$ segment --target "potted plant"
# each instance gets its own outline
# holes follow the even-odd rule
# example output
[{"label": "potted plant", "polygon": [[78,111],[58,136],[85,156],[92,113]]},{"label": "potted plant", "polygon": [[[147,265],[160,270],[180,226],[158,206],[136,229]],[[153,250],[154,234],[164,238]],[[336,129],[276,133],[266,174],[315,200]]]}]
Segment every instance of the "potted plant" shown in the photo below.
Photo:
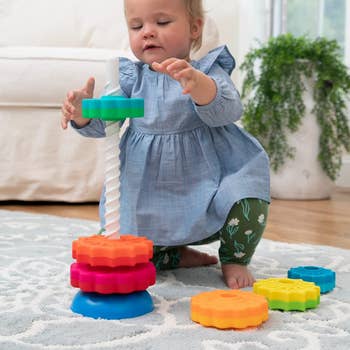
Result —
[{"label": "potted plant", "polygon": [[316,199],[329,197],[333,181],[338,177],[342,162],[342,150],[350,151],[350,135],[346,104],[346,100],[350,91],[350,75],[342,60],[337,42],[323,38],[312,40],[306,37],[295,37],[290,34],[285,34],[271,39],[264,45],[250,51],[246,56],[240,69],[245,73],[242,94],[245,109],[242,121],[244,128],[259,140],[269,155],[271,167],[271,189],[273,197],[296,199]]}]

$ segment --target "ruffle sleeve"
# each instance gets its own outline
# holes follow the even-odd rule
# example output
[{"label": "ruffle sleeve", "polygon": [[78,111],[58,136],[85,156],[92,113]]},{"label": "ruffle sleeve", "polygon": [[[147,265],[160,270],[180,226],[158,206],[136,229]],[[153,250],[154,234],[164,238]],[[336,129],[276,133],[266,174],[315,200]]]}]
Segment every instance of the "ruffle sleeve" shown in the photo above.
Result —
[{"label": "ruffle sleeve", "polygon": [[211,127],[218,127],[230,124],[238,120],[242,114],[242,106],[239,94],[232,81],[230,76],[235,66],[235,61],[231,54],[226,46],[221,46],[211,51],[204,57],[198,61],[194,62],[193,66],[212,78],[216,84],[217,89],[217,93],[213,101],[206,105],[197,105],[193,103],[195,111],[202,121]]},{"label": "ruffle sleeve", "polygon": [[135,62],[129,59],[124,57],[120,57],[119,60],[119,81],[120,87],[122,91],[125,96],[130,97],[133,87],[137,81],[140,69],[140,63],[142,62]]},{"label": "ruffle sleeve", "polygon": [[215,63],[219,65],[224,71],[230,76],[236,65],[234,58],[229,51],[226,45],[218,47],[212,50],[204,57],[197,61],[198,67],[200,70],[206,74],[208,74],[211,69]]}]

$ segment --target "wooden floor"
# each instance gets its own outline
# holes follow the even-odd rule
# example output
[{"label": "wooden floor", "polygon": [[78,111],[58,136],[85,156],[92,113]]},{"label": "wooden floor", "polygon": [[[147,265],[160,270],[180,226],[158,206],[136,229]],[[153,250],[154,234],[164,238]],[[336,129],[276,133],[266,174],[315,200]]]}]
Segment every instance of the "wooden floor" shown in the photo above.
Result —
[{"label": "wooden floor", "polygon": [[[337,191],[330,200],[310,201],[292,201],[272,200],[268,222],[264,237],[274,240],[293,243],[306,243],[327,245],[350,249],[350,192],[343,192]],[[4,202],[0,202],[0,209],[5,210],[9,210],[24,211],[34,213],[41,213],[67,217],[96,220],[98,220],[98,207],[97,203],[83,204],[49,203],[42,203]]]}]

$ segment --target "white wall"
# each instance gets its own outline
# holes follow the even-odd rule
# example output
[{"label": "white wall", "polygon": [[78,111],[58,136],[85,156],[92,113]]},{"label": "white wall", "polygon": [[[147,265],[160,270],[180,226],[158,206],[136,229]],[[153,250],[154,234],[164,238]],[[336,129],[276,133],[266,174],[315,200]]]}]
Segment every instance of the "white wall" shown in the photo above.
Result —
[{"label": "white wall", "polygon": [[236,68],[233,73],[232,78],[239,90],[241,89],[242,79],[242,75],[238,67],[243,63],[244,57],[250,48],[258,44],[257,39],[263,42],[268,38],[270,17],[269,12],[269,0],[208,0],[204,0],[204,4],[208,15],[217,18],[223,19],[222,22],[217,23],[220,35],[220,40],[222,44],[226,44],[229,48],[236,60]]},{"label": "white wall", "polygon": [[[350,189],[350,154],[344,154],[343,160],[343,164],[339,179],[338,179],[336,183],[338,186]],[[345,60],[350,70],[350,1],[346,1],[346,27],[345,34],[346,32],[346,37],[345,44],[346,42],[345,51]],[[348,102],[349,119],[350,121],[350,102]]]},{"label": "white wall", "polygon": [[[217,24],[220,35],[220,40],[221,44],[226,44],[233,54],[236,50],[236,36],[234,32],[234,24],[238,15],[237,8],[235,4],[236,0],[220,0],[220,5],[218,4],[218,0],[204,0],[204,5],[207,15],[215,19]],[[232,26],[228,25],[230,22]]]}]

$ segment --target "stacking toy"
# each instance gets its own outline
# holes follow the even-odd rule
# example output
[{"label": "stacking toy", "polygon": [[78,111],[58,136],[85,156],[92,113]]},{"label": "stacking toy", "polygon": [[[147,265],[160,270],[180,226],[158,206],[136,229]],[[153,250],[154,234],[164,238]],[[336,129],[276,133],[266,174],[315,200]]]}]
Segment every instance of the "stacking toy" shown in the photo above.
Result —
[{"label": "stacking toy", "polygon": [[[128,118],[138,118],[143,116],[144,110],[144,104],[143,99],[126,98],[121,96],[108,96],[98,99],[87,99],[82,101],[82,113],[85,118],[98,118],[106,121],[106,125],[105,194],[106,198],[105,211],[105,236],[95,235],[88,237],[80,237],[72,243],[72,255],[76,262],[71,265],[70,273],[71,285],[81,290],[74,297],[71,307],[72,311],[92,318],[119,319],[140,316],[153,310],[153,301],[146,289],[155,283],[156,275],[155,267],[150,261],[153,254],[153,242],[143,237],[128,235],[121,236],[119,218],[120,199],[119,138],[120,126],[118,121]],[[108,66],[112,91],[118,91],[117,80],[119,70],[117,61],[110,61]]]},{"label": "stacking toy", "polygon": [[215,290],[213,291],[201,293],[191,298],[191,319],[205,326],[213,327],[223,329],[235,328],[240,329],[259,325],[268,319],[268,304],[265,297],[250,292],[238,290]]},{"label": "stacking toy", "polygon": [[[101,119],[105,121],[106,146],[105,157],[105,225],[106,235],[116,238],[120,237],[119,213],[120,183],[119,179],[120,175],[120,146],[120,139],[119,135],[120,131],[120,125],[119,121],[125,120],[127,118],[139,118],[144,116],[144,100],[140,98],[126,98],[122,96],[112,96],[110,95],[95,99],[84,99],[82,102],[82,117],[92,119]],[[116,59],[112,59],[107,62],[107,72],[108,80],[107,85],[109,93],[117,93],[119,90],[119,61]]]},{"label": "stacking toy", "polygon": [[75,263],[71,264],[71,286],[78,288],[84,292],[96,292],[102,294],[110,294],[115,293],[124,294],[131,293],[135,291],[141,291],[145,290],[151,285],[155,284],[155,277],[156,275],[155,266],[150,262],[142,264],[138,264],[134,267],[126,266],[122,266],[117,268],[101,267],[93,267],[87,264]]},{"label": "stacking toy", "polygon": [[117,239],[112,240],[105,236],[99,235],[94,235],[87,237],[81,237],[74,241],[72,245],[72,252],[73,258],[77,260],[78,263],[84,263],[89,264],[92,266],[105,266],[109,267],[124,266],[133,266],[140,263],[146,263],[153,257],[153,242],[143,237],[136,237],[132,235],[124,235]]},{"label": "stacking toy", "polygon": [[301,311],[311,308],[316,308],[320,302],[320,287],[315,285],[313,282],[306,282],[299,279],[279,278],[268,278],[270,279],[260,280],[254,283],[253,287],[253,291],[258,294],[265,296],[268,301],[270,309],[278,309],[286,311],[296,310]]},{"label": "stacking toy", "polygon": [[143,117],[144,111],[144,100],[139,98],[126,98],[122,96],[104,96],[99,99],[84,99],[82,102],[82,111],[83,117],[92,119],[96,118],[101,119],[107,121],[117,121],[125,119],[126,117],[133,118]]},{"label": "stacking toy", "polygon": [[329,269],[317,266],[301,266],[297,267],[294,267],[288,270],[288,278],[297,279],[301,279],[305,281],[313,282],[320,287],[320,293],[326,293],[334,289],[336,276],[335,272]]},{"label": "stacking toy", "polygon": [[151,297],[147,291],[136,292],[129,294],[112,294],[104,295],[96,293],[86,293],[79,291],[73,300],[71,308],[73,312],[89,317],[97,319],[99,318],[111,320],[138,317],[150,312],[153,310],[153,302]]},{"label": "stacking toy", "polygon": [[[89,317],[111,319],[118,319],[136,317],[152,311],[154,309],[152,299],[146,289],[150,286],[154,284],[156,279],[156,270],[154,266],[151,262],[147,262],[139,263],[126,266],[121,265],[112,267],[101,265],[97,266],[81,263],[72,263],[70,271],[70,280],[73,287],[80,288],[80,292],[74,297],[71,307],[72,311]],[[115,241],[119,241],[119,239],[107,239],[113,247]]]}]

